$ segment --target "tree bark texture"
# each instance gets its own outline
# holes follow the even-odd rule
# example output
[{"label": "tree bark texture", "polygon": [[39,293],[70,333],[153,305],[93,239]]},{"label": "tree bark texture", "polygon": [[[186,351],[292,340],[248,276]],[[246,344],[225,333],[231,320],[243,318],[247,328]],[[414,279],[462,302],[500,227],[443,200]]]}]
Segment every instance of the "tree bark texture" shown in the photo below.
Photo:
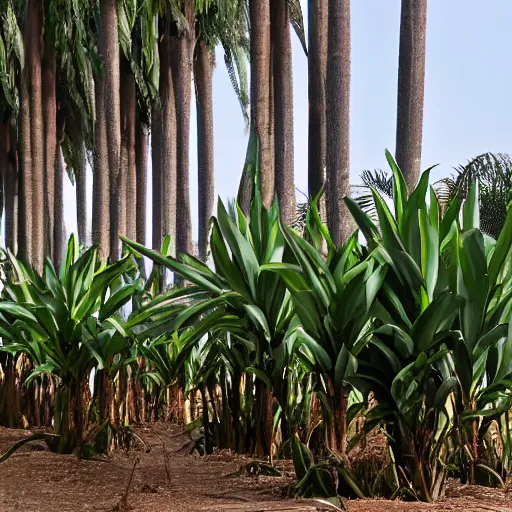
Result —
[{"label": "tree bark texture", "polygon": [[161,204],[162,226],[162,232],[160,238],[160,245],[162,241],[162,236],[171,235],[171,246],[176,247],[177,239],[177,133],[176,105],[174,76],[171,65],[171,53],[176,51],[173,39],[169,37],[162,42],[161,49],[161,67],[160,72],[161,82],[161,123],[162,137],[160,161],[161,165],[161,188],[162,200]]},{"label": "tree bark texture", "polygon": [[261,192],[264,206],[269,209],[273,201],[275,180],[274,173],[274,156],[272,152],[271,129],[270,125],[271,115],[270,109],[271,57],[270,12],[270,0],[250,0],[249,4],[251,31],[251,121],[259,141],[259,167]]},{"label": "tree bark texture", "polygon": [[308,21],[309,35],[308,58],[308,85],[309,107],[308,164],[308,193],[310,198],[315,198],[325,184],[326,154],[326,101],[325,96],[327,61],[328,15],[328,0],[308,0]]},{"label": "tree bark texture", "polygon": [[53,240],[54,190],[57,129],[56,77],[56,55],[50,38],[45,36],[45,48],[43,56],[43,72],[42,76],[43,96],[44,136],[44,249],[47,256],[53,257]]},{"label": "tree bark texture", "polygon": [[176,50],[172,51],[171,60],[175,91],[176,119],[176,148],[177,168],[176,179],[177,183],[176,240],[176,254],[192,252],[192,238],[190,200],[189,173],[190,112],[193,55],[195,35],[192,23],[189,29],[177,36],[172,36],[174,40],[171,46],[175,44]]},{"label": "tree bark texture", "polygon": [[64,250],[66,242],[65,237],[64,215],[63,196],[63,189],[65,168],[64,159],[61,148],[59,143],[56,152],[55,182],[54,191],[55,189],[54,207],[54,227],[53,231],[54,247],[54,251],[53,258],[54,264],[58,266],[62,261],[64,254]]},{"label": "tree bark texture", "polygon": [[421,169],[424,93],[426,42],[427,10],[427,0],[402,0],[400,33],[397,110],[396,161],[404,174],[409,193],[413,190],[418,182]]},{"label": "tree bark texture", "polygon": [[146,220],[147,198],[148,146],[148,135],[146,129],[138,119],[136,122],[136,145],[135,149],[136,153],[136,241],[146,246]]},{"label": "tree bark texture", "polygon": [[161,106],[157,106],[154,111],[152,118],[151,147],[152,177],[152,249],[157,250],[161,249],[163,231],[162,220],[163,215],[162,208],[162,200],[163,196],[162,187],[162,170],[161,159],[163,139],[162,134]]},{"label": "tree bark texture", "polygon": [[136,170],[135,147],[136,111],[137,106],[136,89],[135,79],[132,73],[125,73],[121,85],[122,137],[123,155],[121,172],[124,176],[125,188],[126,193],[124,197],[125,233],[129,239],[135,240],[136,236],[136,210],[135,212],[137,198],[136,193]]},{"label": "tree bark texture", "polygon": [[201,39],[197,44],[194,65],[194,73],[196,89],[197,133],[198,140],[197,144],[198,156],[198,193],[199,239],[199,257],[206,261],[208,248],[209,221],[213,212],[214,196],[214,143],[213,120],[213,89],[214,52],[207,46],[205,41]]},{"label": "tree bark texture", "polygon": [[274,120],[275,185],[280,207],[281,218],[288,226],[292,223],[296,215],[296,206],[294,172],[294,129],[293,84],[292,53],[288,0],[272,0],[271,22],[273,66]]},{"label": "tree bark texture", "polygon": [[94,166],[93,176],[92,235],[92,242],[98,247],[100,256],[104,262],[107,258],[109,253],[110,235],[110,220],[109,201],[110,179],[108,159],[108,144],[106,136],[107,131],[106,126],[106,120],[104,108],[104,82],[101,76],[97,81],[95,92],[96,118],[95,125],[93,162]]},{"label": "tree bark texture", "polygon": [[76,203],[77,217],[78,238],[80,243],[85,246],[89,246],[87,219],[87,181],[86,164],[85,145],[81,143],[77,147],[78,154],[77,158],[78,166],[75,170]]},{"label": "tree bark texture", "polygon": [[18,175],[18,189],[19,193],[18,200],[18,256],[26,263],[31,261],[32,246],[31,242],[32,220],[32,188],[31,184],[32,180],[32,162],[30,132],[30,110],[28,88],[28,71],[26,67],[22,74],[21,85],[20,116],[20,171]]},{"label": "tree bark texture", "polygon": [[120,252],[120,242],[119,237],[122,220],[120,216],[122,205],[122,176],[120,172],[121,132],[120,95],[120,57],[118,31],[118,23],[117,4],[116,0],[100,0],[100,16],[101,28],[100,49],[103,61],[104,97],[104,109],[109,170],[110,178],[110,258],[114,261],[118,259]]},{"label": "tree bark texture", "polygon": [[350,25],[350,0],[329,0],[327,73],[326,78],[326,102],[327,144],[328,150],[326,154],[327,172],[327,198],[328,220],[329,229],[334,242],[340,246],[352,234],[352,220],[343,199],[350,194],[350,60],[351,56]]},{"label": "tree bark texture", "polygon": [[0,223],[4,214],[5,196],[5,192],[8,169],[8,159],[10,142],[9,141],[10,135],[9,130],[10,126],[10,122],[8,119],[7,122],[2,122],[0,125]]},{"label": "tree bark texture", "polygon": [[29,83],[30,134],[31,160],[32,169],[30,182],[24,185],[32,188],[30,210],[26,213],[32,217],[30,234],[31,242],[31,256],[30,261],[37,271],[42,273],[44,258],[44,164],[45,160],[44,149],[44,130],[42,100],[42,38],[43,16],[42,4],[40,0],[30,0],[27,7],[26,34],[26,49]]}]

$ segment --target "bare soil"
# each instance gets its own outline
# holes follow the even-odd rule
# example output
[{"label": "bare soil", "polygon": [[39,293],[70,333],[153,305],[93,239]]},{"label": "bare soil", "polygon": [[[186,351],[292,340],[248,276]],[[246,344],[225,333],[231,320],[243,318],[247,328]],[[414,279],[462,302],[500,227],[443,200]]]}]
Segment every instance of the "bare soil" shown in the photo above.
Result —
[{"label": "bare soil", "polygon": [[[289,463],[279,463],[283,477],[249,476],[238,473],[250,460],[223,451],[207,457],[177,454],[178,450],[185,444],[188,438],[177,431],[160,425],[154,428],[142,428],[136,432],[151,450],[147,453],[142,449],[127,453],[119,451],[109,458],[79,461],[75,456],[51,454],[41,442],[26,445],[0,466],[0,511],[46,512],[91,511],[114,512],[137,511],[146,512],[189,511],[301,511],[330,510],[325,506],[312,500],[295,500],[286,497],[286,491],[293,482],[293,469]],[[512,495],[501,490],[464,486],[451,483],[445,500],[434,505],[380,500],[358,500],[345,502],[348,512],[426,512],[431,511],[512,512]],[[0,429],[0,453],[4,452],[10,445],[30,433],[20,430]],[[122,499],[133,470],[133,477],[125,503]]]}]

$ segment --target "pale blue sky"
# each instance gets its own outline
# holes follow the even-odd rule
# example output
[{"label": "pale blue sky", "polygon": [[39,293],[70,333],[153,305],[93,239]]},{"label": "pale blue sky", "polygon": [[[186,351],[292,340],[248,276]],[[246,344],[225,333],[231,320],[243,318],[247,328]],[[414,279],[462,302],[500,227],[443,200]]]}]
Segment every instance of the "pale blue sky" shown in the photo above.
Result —
[{"label": "pale blue sky", "polygon": [[[512,35],[510,29],[512,21],[512,0],[429,0],[422,168],[440,163],[434,175],[436,179],[450,173],[453,167],[483,152],[512,152],[512,95],[510,91]],[[354,183],[363,169],[385,168],[384,149],[395,150],[396,100],[400,11],[400,0],[352,0],[351,162],[351,172]],[[238,102],[229,82],[221,51],[218,51],[214,83],[215,175],[216,193],[223,199],[235,196],[246,150],[247,139]],[[307,191],[307,60],[294,34],[295,154],[296,188]],[[197,239],[197,172],[195,110],[194,105],[192,110],[190,180],[194,239]],[[76,228],[72,186],[66,184],[66,219],[68,230]],[[307,21],[306,0],[302,0]]]}]

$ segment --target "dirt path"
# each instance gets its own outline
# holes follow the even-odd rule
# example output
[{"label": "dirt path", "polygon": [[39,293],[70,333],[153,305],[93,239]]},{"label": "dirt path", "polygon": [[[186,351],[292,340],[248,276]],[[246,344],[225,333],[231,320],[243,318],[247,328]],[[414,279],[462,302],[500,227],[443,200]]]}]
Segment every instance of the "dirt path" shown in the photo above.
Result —
[{"label": "dirt path", "polygon": [[[303,511],[328,510],[312,501],[285,499],[283,490],[293,482],[293,472],[289,464],[282,467],[284,476],[277,478],[270,477],[226,476],[238,471],[249,459],[222,453],[207,457],[182,456],[175,453],[187,439],[175,435],[176,431],[164,431],[160,428],[159,432],[149,429],[138,430],[141,437],[151,448],[150,452],[117,453],[106,461],[78,461],[74,456],[58,455],[47,452],[41,443],[27,445],[0,466],[0,512],[22,511],[27,512],[63,512],[92,511],[113,512],[127,486],[137,456],[140,460],[135,469],[128,499],[128,509],[119,508],[118,512],[128,510],[144,512],[191,511]],[[497,490],[457,487],[449,491],[449,497],[445,502],[434,505],[381,501],[353,501],[346,504],[349,512],[425,512],[429,511],[512,512],[512,495]],[[23,431],[0,429],[0,452],[28,433]],[[168,455],[167,477],[163,443],[165,438],[165,451]]]}]

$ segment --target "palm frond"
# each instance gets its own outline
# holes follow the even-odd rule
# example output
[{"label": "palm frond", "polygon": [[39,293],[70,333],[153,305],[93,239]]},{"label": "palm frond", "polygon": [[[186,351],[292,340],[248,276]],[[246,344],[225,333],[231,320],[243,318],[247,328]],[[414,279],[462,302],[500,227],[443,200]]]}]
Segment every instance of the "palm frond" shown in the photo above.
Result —
[{"label": "palm frond", "polygon": [[303,49],[306,56],[308,56],[308,52],[305,33],[303,14],[300,2],[300,0],[288,0],[288,4],[290,17],[290,22],[292,26],[298,37]]},{"label": "palm frond", "polygon": [[465,165],[460,165],[454,168],[454,174],[435,183],[434,187],[442,210],[459,195],[463,200],[467,195],[471,185],[474,181],[478,181],[480,193],[480,216],[481,228],[483,232],[495,238],[499,236],[505,220],[507,207],[512,197],[512,156],[504,153],[488,153],[479,155],[471,160]]}]

